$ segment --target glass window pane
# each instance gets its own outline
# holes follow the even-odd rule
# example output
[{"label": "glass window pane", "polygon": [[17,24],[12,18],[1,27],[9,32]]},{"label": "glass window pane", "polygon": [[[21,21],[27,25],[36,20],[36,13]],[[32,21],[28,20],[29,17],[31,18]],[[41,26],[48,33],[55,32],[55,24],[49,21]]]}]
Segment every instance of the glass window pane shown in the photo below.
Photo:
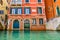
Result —
[{"label": "glass window pane", "polygon": [[22,8],[18,9],[18,14],[22,14],[22,9],[20,9]]},{"label": "glass window pane", "polygon": [[25,8],[24,12],[25,10],[25,14],[30,14],[30,8]]},{"label": "glass window pane", "polygon": [[2,10],[0,10],[0,14],[4,14],[4,11]]},{"label": "glass window pane", "polygon": [[26,14],[29,14],[29,9],[26,9]]},{"label": "glass window pane", "polygon": [[58,6],[57,5],[57,11],[59,17],[60,15],[60,11]]},{"label": "glass window pane", "polygon": [[41,0],[38,0],[38,2],[41,2]]},{"label": "glass window pane", "polygon": [[36,19],[33,19],[32,22],[32,24],[36,24]]},{"label": "glass window pane", "polygon": [[43,24],[43,19],[39,19],[39,24]]},{"label": "glass window pane", "polygon": [[56,2],[56,0],[53,1]]},{"label": "glass window pane", "polygon": [[15,14],[15,9],[12,9],[12,14]]},{"label": "glass window pane", "polygon": [[22,0],[17,0],[16,3],[18,4],[22,4]]},{"label": "glass window pane", "polygon": [[25,2],[29,2],[29,0],[25,0]]},{"label": "glass window pane", "polygon": [[38,7],[38,13],[41,14],[42,14],[42,8],[40,7]]}]

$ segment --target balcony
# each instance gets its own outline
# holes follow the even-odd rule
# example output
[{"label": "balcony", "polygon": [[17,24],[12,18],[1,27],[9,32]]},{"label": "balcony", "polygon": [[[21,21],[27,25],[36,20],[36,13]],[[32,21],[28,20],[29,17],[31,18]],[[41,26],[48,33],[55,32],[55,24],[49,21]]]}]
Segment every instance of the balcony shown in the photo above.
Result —
[{"label": "balcony", "polygon": [[16,6],[21,6],[22,2],[21,0],[17,1],[12,1],[11,0],[10,5],[14,6],[18,5]]}]

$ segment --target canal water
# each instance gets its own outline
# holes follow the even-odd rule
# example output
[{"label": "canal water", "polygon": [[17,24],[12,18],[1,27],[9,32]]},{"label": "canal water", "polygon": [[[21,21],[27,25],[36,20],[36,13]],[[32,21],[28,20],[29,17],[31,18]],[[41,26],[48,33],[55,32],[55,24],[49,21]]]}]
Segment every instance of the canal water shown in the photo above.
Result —
[{"label": "canal water", "polygon": [[60,31],[0,31],[0,40],[60,40]]}]

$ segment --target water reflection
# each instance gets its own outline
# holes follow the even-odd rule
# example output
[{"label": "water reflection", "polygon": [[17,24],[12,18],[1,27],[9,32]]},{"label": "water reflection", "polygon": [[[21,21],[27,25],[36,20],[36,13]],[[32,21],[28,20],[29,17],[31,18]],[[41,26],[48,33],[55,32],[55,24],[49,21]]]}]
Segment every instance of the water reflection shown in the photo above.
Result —
[{"label": "water reflection", "polygon": [[3,40],[7,40],[7,31],[0,31],[0,39]]},{"label": "water reflection", "polygon": [[19,33],[19,31],[13,31],[12,33],[12,37],[16,39],[17,38],[20,36]]},{"label": "water reflection", "polygon": [[3,40],[60,40],[60,31],[0,31],[0,39]]},{"label": "water reflection", "polygon": [[8,36],[9,34],[8,39],[13,40],[20,40],[24,39],[24,37],[23,39],[24,35],[23,31],[11,31],[9,32],[8,30]]},{"label": "water reflection", "polygon": [[30,40],[30,31],[24,31],[24,40]]}]

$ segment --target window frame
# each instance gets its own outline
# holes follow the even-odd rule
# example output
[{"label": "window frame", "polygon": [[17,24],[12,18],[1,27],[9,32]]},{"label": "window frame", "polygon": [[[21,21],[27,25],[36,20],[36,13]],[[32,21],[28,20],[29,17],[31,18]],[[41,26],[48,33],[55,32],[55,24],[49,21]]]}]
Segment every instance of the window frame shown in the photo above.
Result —
[{"label": "window frame", "polygon": [[[39,14],[43,14],[43,8],[41,7],[37,7],[37,13]],[[40,13],[38,9],[41,8],[42,13]]]},{"label": "window frame", "polygon": [[41,2],[38,2],[38,0],[37,1],[37,3],[42,3],[42,2],[42,0],[41,1]]},{"label": "window frame", "polygon": [[32,24],[35,25],[36,25],[37,21],[36,23],[36,18],[32,18]]},{"label": "window frame", "polygon": [[22,7],[18,7],[20,8],[16,8],[18,9],[16,10],[21,9],[21,13],[18,13],[18,10],[17,13],[17,14],[21,15],[22,13]]},{"label": "window frame", "polygon": [[1,13],[0,14],[4,14],[4,10],[0,10]]},{"label": "window frame", "polygon": [[[21,15],[22,13],[22,7],[13,7],[15,8],[10,8],[10,14],[17,15]],[[15,9],[15,13],[12,13],[12,9]],[[18,13],[18,9],[21,9],[21,13]]]},{"label": "window frame", "polygon": [[[16,9],[15,8],[11,8],[11,15],[12,14],[16,14]],[[12,13],[12,9],[14,9],[15,13],[13,11]]]},{"label": "window frame", "polygon": [[[60,16],[60,10],[58,5],[56,8],[56,15],[59,16]],[[57,8],[58,8],[58,9],[57,10]]]},{"label": "window frame", "polygon": [[26,0],[23,2],[27,3],[31,3],[30,2],[30,0],[29,1],[29,2],[26,2]]},{"label": "window frame", "polygon": [[57,0],[54,0],[55,3]]},{"label": "window frame", "polygon": [[[43,18],[39,18],[39,24],[42,25],[44,24],[44,22]],[[42,19],[42,24],[41,22]]]},{"label": "window frame", "polygon": [[31,8],[29,7],[24,7],[24,14],[28,15],[28,13],[25,13],[26,9],[29,9],[29,14],[31,14]]}]

